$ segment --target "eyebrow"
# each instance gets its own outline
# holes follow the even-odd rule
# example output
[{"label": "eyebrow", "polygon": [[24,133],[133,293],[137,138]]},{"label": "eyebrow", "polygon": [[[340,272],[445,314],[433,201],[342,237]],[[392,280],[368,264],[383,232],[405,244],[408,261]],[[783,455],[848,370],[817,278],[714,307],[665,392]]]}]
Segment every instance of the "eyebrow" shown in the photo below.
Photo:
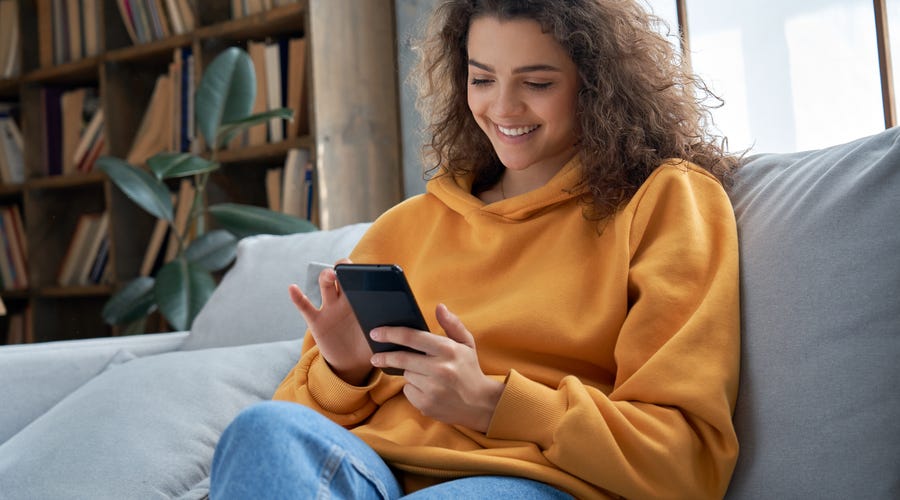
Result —
[{"label": "eyebrow", "polygon": [[[551,65],[545,64],[536,64],[515,68],[513,71],[514,74],[526,73],[540,71],[552,71],[559,72],[561,69]],[[469,58],[468,64],[485,71],[493,73],[495,71],[493,67]]]}]

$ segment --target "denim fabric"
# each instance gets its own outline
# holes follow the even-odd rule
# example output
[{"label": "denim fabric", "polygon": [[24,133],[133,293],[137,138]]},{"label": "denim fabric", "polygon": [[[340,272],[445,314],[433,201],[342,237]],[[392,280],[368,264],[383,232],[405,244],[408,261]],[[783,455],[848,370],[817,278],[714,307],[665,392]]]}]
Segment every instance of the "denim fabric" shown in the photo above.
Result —
[{"label": "denim fabric", "polygon": [[[256,498],[277,499],[306,498],[329,499],[395,499],[404,497],[400,485],[387,464],[367,445],[350,432],[310,409],[298,404],[271,401],[254,405],[241,412],[224,432],[216,449],[212,464],[210,499],[237,499]],[[572,497],[545,484],[521,478],[492,476],[478,476],[449,481],[417,492],[404,498],[416,500],[474,498],[560,499]]]}]

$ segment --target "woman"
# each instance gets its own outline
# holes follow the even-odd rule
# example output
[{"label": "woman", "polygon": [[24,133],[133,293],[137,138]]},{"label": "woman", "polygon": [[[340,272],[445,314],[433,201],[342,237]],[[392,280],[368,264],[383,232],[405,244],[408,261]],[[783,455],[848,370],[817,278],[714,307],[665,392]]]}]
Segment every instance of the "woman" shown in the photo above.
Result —
[{"label": "woman", "polygon": [[[309,497],[313,494],[366,498],[491,496],[507,498],[722,497],[738,454],[731,416],[737,389],[739,337],[737,238],[733,213],[721,183],[735,164],[703,129],[707,113],[696,96],[706,88],[677,64],[670,45],[653,30],[652,19],[633,2],[617,0],[448,0],[435,11],[419,67],[420,99],[430,124],[429,160],[437,169],[424,194],[406,201],[379,217],[352,253],[353,262],[399,264],[407,274],[433,334],[395,326],[373,330],[374,339],[406,345],[424,353],[397,352],[372,354],[330,270],[319,275],[324,305],[319,310],[294,286],[289,294],[309,325],[301,358],[273,398],[302,404],[268,403],[244,411],[222,436],[212,468],[213,496]],[[386,375],[378,367],[402,368],[403,376]]]}]

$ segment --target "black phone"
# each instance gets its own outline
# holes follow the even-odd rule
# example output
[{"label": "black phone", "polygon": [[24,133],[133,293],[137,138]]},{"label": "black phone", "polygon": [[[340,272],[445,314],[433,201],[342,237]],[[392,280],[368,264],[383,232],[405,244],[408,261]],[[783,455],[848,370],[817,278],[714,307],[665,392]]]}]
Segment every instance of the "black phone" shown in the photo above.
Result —
[{"label": "black phone", "polygon": [[[371,339],[370,334],[372,329],[382,326],[402,326],[428,332],[428,327],[421,312],[403,271],[399,266],[391,264],[339,264],[334,267],[338,281],[354,312],[367,341],[373,352],[380,352],[400,350],[415,352],[419,351],[398,344],[378,342]],[[385,373],[402,376],[402,370],[394,368],[384,368]]]}]

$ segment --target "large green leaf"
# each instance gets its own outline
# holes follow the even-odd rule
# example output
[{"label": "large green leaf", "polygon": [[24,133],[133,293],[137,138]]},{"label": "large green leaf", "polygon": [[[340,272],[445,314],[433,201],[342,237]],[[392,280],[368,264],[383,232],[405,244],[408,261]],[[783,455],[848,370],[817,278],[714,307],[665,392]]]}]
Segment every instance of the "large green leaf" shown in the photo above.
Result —
[{"label": "large green leaf", "polygon": [[151,313],[157,308],[154,292],[155,279],[149,277],[140,277],[130,282],[107,301],[101,313],[103,318],[108,324],[115,325],[130,323]]},{"label": "large green leaf", "polygon": [[236,254],[237,239],[229,232],[225,230],[214,230],[193,241],[185,251],[185,258],[192,264],[212,272],[223,269],[232,262]]},{"label": "large green leaf", "polygon": [[124,193],[134,202],[155,217],[169,221],[173,221],[173,208],[169,190],[164,184],[145,171],[133,166],[118,158],[104,156],[97,159],[97,164]]},{"label": "large green leaf", "polygon": [[178,330],[187,330],[202,307],[206,303],[216,286],[213,276],[207,271],[190,263],[185,258],[177,258],[162,267],[157,274],[154,292],[160,311],[171,325]]},{"label": "large green leaf", "polygon": [[275,234],[279,235],[313,231],[318,230],[311,222],[293,216],[259,207],[229,203],[223,203],[208,207],[208,211],[215,219],[218,224],[239,238],[259,234]]},{"label": "large green leaf", "polygon": [[197,90],[195,98],[196,122],[207,143],[213,148],[216,143],[216,132],[221,124],[235,121],[250,114],[256,94],[256,79],[252,61],[246,52],[236,47],[230,47],[216,57],[206,69]]},{"label": "large green leaf", "polygon": [[157,179],[175,178],[210,172],[219,168],[219,164],[204,158],[188,153],[179,153],[164,152],[155,155],[147,160],[148,165],[155,175]]},{"label": "large green leaf", "polygon": [[229,143],[239,133],[255,125],[262,123],[266,123],[271,119],[275,118],[291,120],[293,116],[293,111],[289,108],[278,108],[278,109],[266,111],[241,118],[237,120],[222,123],[218,130],[218,145],[223,146]]}]

